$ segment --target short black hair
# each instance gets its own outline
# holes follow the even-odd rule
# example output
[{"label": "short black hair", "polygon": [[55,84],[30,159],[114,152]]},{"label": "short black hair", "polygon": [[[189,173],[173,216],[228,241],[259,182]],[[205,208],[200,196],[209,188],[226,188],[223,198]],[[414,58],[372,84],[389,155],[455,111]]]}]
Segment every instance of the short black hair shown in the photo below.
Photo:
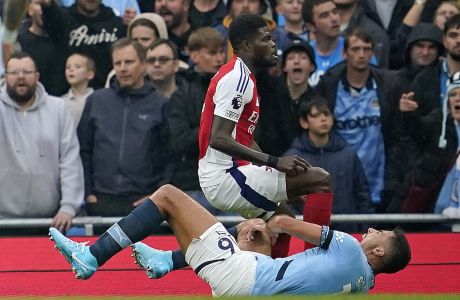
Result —
[{"label": "short black hair", "polygon": [[6,68],[10,60],[11,61],[13,59],[19,59],[30,58],[33,62],[35,70],[38,71],[37,65],[34,59],[29,53],[22,51],[17,51],[13,53],[12,54],[4,66],[6,70]]},{"label": "short black hair", "polygon": [[249,41],[255,38],[259,32],[259,29],[267,26],[267,22],[262,16],[254,14],[242,14],[234,19],[231,24],[229,28],[229,40],[234,50],[238,51],[240,44],[244,41]]},{"label": "short black hair", "polygon": [[351,37],[355,37],[362,41],[366,43],[370,43],[373,50],[374,48],[374,42],[372,37],[367,31],[360,27],[354,27],[354,28],[346,32],[345,36],[344,45],[344,50],[348,50],[348,48],[350,45],[350,41]]},{"label": "short black hair", "polygon": [[154,49],[163,44],[167,46],[172,50],[173,56],[174,59],[178,59],[178,49],[175,43],[167,39],[161,38],[160,38],[156,40],[152,42],[152,43],[147,49],[147,51],[150,51]]},{"label": "short black hair", "polygon": [[313,15],[313,11],[314,7],[324,3],[331,2],[335,3],[334,2],[333,0],[305,0],[302,4],[302,10],[301,8],[302,17],[305,23],[313,24],[314,26]]},{"label": "short black hair", "polygon": [[411,251],[409,243],[407,239],[403,230],[399,226],[392,231],[395,233],[395,236],[391,238],[389,253],[386,253],[382,260],[382,266],[379,271],[383,273],[395,273],[405,268],[408,264],[411,259]]},{"label": "short black hair", "polygon": [[305,119],[307,119],[308,115],[310,115],[313,108],[316,108],[319,112],[323,113],[327,113],[331,114],[332,113],[331,108],[327,100],[323,97],[319,95],[315,95],[308,101],[302,101],[299,106],[299,116]]},{"label": "short black hair", "polygon": [[456,29],[460,27],[460,13],[455,15],[454,15],[447,20],[444,27],[443,33],[444,37],[447,33],[449,29],[456,28]]}]

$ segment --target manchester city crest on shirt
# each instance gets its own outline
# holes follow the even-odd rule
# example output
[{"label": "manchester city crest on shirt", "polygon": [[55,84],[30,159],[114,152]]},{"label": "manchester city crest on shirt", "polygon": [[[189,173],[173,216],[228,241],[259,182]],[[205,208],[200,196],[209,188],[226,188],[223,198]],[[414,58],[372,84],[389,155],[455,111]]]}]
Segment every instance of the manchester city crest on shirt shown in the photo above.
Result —
[{"label": "manchester city crest on shirt", "polygon": [[377,98],[373,99],[372,99],[370,103],[371,107],[374,108],[378,108],[380,107],[379,102]]},{"label": "manchester city crest on shirt", "polygon": [[232,101],[232,105],[233,109],[235,109],[236,110],[240,108],[242,104],[242,96],[243,95],[239,94],[235,96]]}]

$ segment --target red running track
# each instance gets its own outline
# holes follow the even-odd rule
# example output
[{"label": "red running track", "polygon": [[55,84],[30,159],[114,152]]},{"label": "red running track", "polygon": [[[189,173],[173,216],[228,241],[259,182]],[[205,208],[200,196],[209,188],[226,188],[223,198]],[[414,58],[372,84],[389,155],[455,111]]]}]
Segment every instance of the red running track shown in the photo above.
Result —
[{"label": "red running track", "polygon": [[[1,245],[0,252],[0,296],[15,296],[110,295],[210,295],[210,288],[189,269],[176,271],[159,280],[149,280],[145,275],[131,260],[129,248],[117,255],[105,265],[90,279],[86,281],[76,280],[63,256],[53,249],[53,243],[44,237],[22,238],[0,238]],[[408,234],[412,249],[412,262],[404,271],[391,275],[381,274],[376,279],[376,286],[371,293],[460,293],[460,233],[445,233],[441,234]],[[177,245],[176,239],[170,236],[153,236],[145,240],[146,243],[161,249],[174,249]],[[295,253],[301,251],[303,243],[294,239],[291,243],[291,252]],[[78,237],[78,241],[87,240]]]}]

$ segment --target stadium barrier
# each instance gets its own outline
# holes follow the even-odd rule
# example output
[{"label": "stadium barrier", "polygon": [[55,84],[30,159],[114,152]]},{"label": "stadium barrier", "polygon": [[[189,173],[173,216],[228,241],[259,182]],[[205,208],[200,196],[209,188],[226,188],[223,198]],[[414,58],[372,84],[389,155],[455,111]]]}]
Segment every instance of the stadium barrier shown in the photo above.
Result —
[{"label": "stadium barrier", "polygon": [[[423,223],[452,224],[452,232],[460,232],[460,216],[454,217],[450,217],[439,214],[337,214],[331,216],[331,223],[334,224],[354,223],[369,224],[383,223],[400,224]],[[52,218],[18,218],[16,219],[0,219],[0,229],[7,228],[46,228],[52,223]],[[94,226],[109,226],[117,222],[122,217],[101,217],[93,216],[91,217],[77,217],[73,219],[73,226],[80,226],[84,227],[84,235],[89,236],[94,235]],[[225,225],[230,226],[240,223],[245,219],[239,216],[217,216],[217,219]],[[296,219],[302,219],[302,215],[297,215]],[[162,226],[168,226],[166,222]]]}]

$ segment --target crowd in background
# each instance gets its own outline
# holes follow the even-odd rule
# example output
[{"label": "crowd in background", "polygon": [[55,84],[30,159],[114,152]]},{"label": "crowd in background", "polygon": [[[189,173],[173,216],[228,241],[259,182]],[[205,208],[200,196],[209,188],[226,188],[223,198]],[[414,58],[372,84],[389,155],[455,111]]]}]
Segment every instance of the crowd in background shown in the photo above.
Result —
[{"label": "crowd in background", "polygon": [[[432,212],[460,216],[458,179],[460,174],[460,161],[458,157],[460,126],[460,82],[454,74],[460,71],[460,4],[455,1],[425,0],[154,0],[102,0],[31,0],[27,16],[18,34],[15,53],[3,64],[4,80],[0,94],[0,218],[50,217],[57,228],[68,229],[75,215],[106,216],[125,216],[162,185],[171,182],[216,215],[225,214],[210,205],[202,193],[198,179],[198,132],[203,103],[209,82],[219,68],[234,56],[228,38],[228,28],[234,18],[244,13],[261,14],[265,19],[278,49],[279,63],[265,74],[256,74],[261,112],[255,133],[256,141],[263,152],[275,156],[296,154],[332,174],[334,198],[332,213],[401,213]],[[294,202],[290,204],[296,213],[302,213],[303,202]]]}]

